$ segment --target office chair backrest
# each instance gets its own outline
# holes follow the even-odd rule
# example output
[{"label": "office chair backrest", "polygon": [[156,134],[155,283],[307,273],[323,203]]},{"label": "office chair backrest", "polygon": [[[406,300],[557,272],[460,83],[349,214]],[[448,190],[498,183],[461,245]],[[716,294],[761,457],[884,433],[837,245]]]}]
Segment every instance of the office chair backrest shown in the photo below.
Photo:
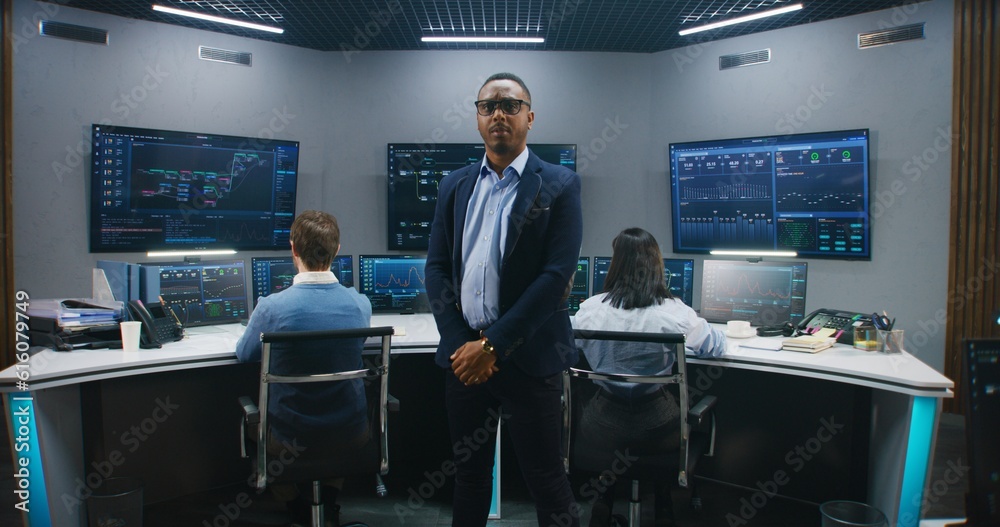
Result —
[{"label": "office chair backrest", "polygon": [[[667,346],[673,346],[675,357],[673,372],[659,375],[647,375],[625,374],[613,372],[598,372],[576,368],[567,371],[564,386],[564,394],[566,409],[564,413],[564,427],[570,432],[573,428],[573,397],[570,386],[573,378],[636,384],[677,385],[680,428],[678,460],[678,481],[681,487],[687,487],[689,460],[690,425],[688,420],[689,408],[689,396],[687,386],[687,372],[684,346],[685,338],[683,334],[586,330],[576,329],[573,336],[578,340],[593,340],[652,343]],[[570,442],[572,433],[564,434],[567,472],[570,468],[570,458],[574,456],[573,446]],[[592,470],[599,469],[592,460],[582,462],[584,470]],[[577,456],[582,459],[587,456]]]},{"label": "office chair backrest", "polygon": [[[364,385],[378,380],[376,407],[365,413],[377,422],[369,424],[378,443],[377,454],[378,473],[384,475],[388,470],[387,430],[386,411],[388,400],[388,380],[392,327],[312,331],[274,332],[261,334],[262,350],[261,380],[258,406],[261,410],[257,435],[257,445],[265,445],[269,429],[268,420],[272,384],[328,383],[341,384],[338,395],[365,397]],[[331,357],[341,346],[363,346],[365,339],[381,336],[380,363],[371,367],[343,370],[344,362]],[[330,475],[344,476],[366,471],[367,456],[347,456],[335,462]],[[273,361],[275,346],[294,346],[297,356],[282,353],[279,361]],[[256,488],[264,488],[268,475],[266,470],[258,468],[255,478]],[[256,448],[257,467],[266,467],[266,448]],[[317,361],[326,368],[322,371],[315,368],[312,360],[300,360],[303,355],[311,359],[326,357],[330,359]],[[306,391],[306,398],[320,393]],[[295,470],[294,464],[288,469]],[[361,391],[357,392],[359,382]]]}]

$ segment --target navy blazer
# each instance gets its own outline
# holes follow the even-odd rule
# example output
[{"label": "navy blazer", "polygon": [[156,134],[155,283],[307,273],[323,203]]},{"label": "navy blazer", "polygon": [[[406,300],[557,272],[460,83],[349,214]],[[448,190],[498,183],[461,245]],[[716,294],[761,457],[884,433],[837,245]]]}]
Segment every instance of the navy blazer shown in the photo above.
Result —
[{"label": "navy blazer", "polygon": [[[582,245],[582,217],[579,175],[564,167],[544,162],[530,151],[511,210],[500,273],[499,319],[484,332],[497,351],[498,367],[512,363],[530,375],[542,377],[560,372],[576,363],[578,354],[574,341],[566,302]],[[479,335],[465,321],[461,310],[462,246],[464,223],[470,198],[483,164],[475,163],[453,172],[441,180],[425,268],[427,293],[440,335],[435,361],[440,367],[450,367],[449,357],[466,342],[478,339]]]}]

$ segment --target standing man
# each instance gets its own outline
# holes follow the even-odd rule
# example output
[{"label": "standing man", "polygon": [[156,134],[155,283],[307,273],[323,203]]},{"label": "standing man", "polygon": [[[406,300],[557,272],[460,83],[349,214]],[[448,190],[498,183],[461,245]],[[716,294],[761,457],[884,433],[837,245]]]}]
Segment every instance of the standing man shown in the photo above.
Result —
[{"label": "standing man", "polygon": [[[476,107],[479,131],[485,143],[486,154],[482,162],[452,172],[441,181],[426,265],[426,286],[441,338],[435,361],[446,370],[446,403],[456,471],[453,522],[454,527],[485,526],[491,502],[497,416],[502,415],[510,433],[522,473],[535,501],[539,526],[579,526],[578,512],[562,461],[561,372],[578,360],[566,303],[582,242],[582,220],[579,176],[567,168],[543,162],[527,148],[527,134],[534,120],[530,92],[521,78],[507,72],[490,75],[479,91]],[[483,429],[490,433],[485,443],[480,444]]]}]

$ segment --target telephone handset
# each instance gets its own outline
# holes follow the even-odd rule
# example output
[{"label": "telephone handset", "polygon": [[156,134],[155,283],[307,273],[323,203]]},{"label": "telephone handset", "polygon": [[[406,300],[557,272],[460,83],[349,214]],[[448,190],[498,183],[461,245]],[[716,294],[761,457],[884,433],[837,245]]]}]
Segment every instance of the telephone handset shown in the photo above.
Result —
[{"label": "telephone handset", "polygon": [[853,345],[853,327],[864,325],[872,325],[871,315],[862,313],[822,308],[816,310],[805,317],[797,326],[797,334],[811,334],[823,328],[835,329],[837,341],[844,344]]},{"label": "telephone handset", "polygon": [[172,310],[158,303],[147,306],[139,299],[129,301],[128,309],[132,319],[142,322],[142,329],[140,333],[140,344],[142,348],[159,348],[163,343],[177,341],[183,339],[183,326]]}]

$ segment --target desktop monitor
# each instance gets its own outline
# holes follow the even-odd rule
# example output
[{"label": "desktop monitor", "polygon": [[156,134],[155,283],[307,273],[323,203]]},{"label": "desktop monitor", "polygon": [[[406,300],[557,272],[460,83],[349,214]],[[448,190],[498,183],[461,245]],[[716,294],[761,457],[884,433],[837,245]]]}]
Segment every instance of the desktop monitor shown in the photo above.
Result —
[{"label": "desktop monitor", "polygon": [[360,255],[359,260],[359,291],[370,299],[373,312],[388,313],[430,312],[425,283],[425,274],[424,270],[426,258],[408,255]]},{"label": "desktop monitor", "polygon": [[963,342],[963,366],[961,384],[964,397],[967,449],[969,472],[969,487],[966,499],[966,525],[972,527],[991,527],[1000,526],[1000,447],[1000,391],[1000,339],[971,339]]},{"label": "desktop monitor", "polygon": [[162,301],[165,305],[171,307],[185,326],[194,326],[233,323],[248,318],[245,264],[243,260],[221,260],[189,263],[179,262],[142,266],[139,278],[144,285],[143,297],[146,302]]},{"label": "desktop monitor", "polygon": [[[297,272],[291,256],[283,256],[279,257],[252,257],[252,278],[253,306],[256,307],[262,297],[284,290],[292,285],[294,276]],[[354,287],[353,272],[353,257],[349,255],[338,255],[331,264],[331,270],[337,277],[340,283],[346,287]]]},{"label": "desktop monitor", "polygon": [[869,131],[864,129],[778,136],[753,137],[673,143],[669,147],[673,253],[708,253],[714,249],[774,251],[795,251],[800,257],[871,260],[871,247],[869,210],[871,193]]},{"label": "desktop monitor", "polygon": [[268,250],[276,249],[287,250],[295,210],[299,144],[295,141],[100,125],[94,124],[92,130],[90,209],[90,252],[140,252],[165,249],[184,250],[209,249]]},{"label": "desktop monitor", "polygon": [[803,262],[761,262],[705,260],[702,276],[700,315],[710,322],[723,323],[732,320],[746,320],[755,326],[780,324],[787,321],[797,324],[804,316],[806,293],[807,264]]},{"label": "desktop monitor", "polygon": [[579,309],[581,303],[589,297],[590,265],[589,257],[580,257],[578,261],[577,268],[573,278],[573,284],[567,299],[569,314],[574,315]]},{"label": "desktop monitor", "polygon": [[[688,259],[663,258],[664,270],[668,288],[672,296],[679,299],[688,306],[693,306],[694,260]],[[594,257],[593,278],[593,294],[598,294],[604,291],[604,284],[612,257]]]},{"label": "desktop monitor", "polygon": [[[439,182],[452,171],[481,161],[486,153],[483,143],[445,143],[433,144],[393,143],[387,145],[388,189],[387,223],[388,229],[388,249],[393,250],[427,250],[431,225],[437,200]],[[564,166],[572,170],[576,170],[576,144],[530,144],[528,148],[544,161]]]}]

